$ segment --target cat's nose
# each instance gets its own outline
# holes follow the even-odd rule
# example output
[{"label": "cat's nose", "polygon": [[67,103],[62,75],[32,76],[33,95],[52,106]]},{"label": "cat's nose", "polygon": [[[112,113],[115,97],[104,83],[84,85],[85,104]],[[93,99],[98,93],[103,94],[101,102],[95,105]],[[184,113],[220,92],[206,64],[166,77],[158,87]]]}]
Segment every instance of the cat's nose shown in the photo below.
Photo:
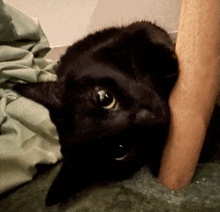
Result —
[{"label": "cat's nose", "polygon": [[154,120],[155,119],[155,115],[149,110],[145,109],[141,109],[138,113],[137,111],[135,123],[138,124],[143,124],[151,120]]}]

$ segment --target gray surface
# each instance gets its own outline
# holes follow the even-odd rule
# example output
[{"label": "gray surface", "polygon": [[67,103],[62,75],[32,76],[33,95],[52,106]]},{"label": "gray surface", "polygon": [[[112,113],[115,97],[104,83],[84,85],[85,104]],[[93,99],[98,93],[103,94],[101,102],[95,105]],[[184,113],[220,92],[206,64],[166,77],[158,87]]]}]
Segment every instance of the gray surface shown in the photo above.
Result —
[{"label": "gray surface", "polygon": [[144,167],[130,179],[120,182],[112,183],[101,185],[92,186],[79,193],[75,199],[70,198],[66,204],[60,204],[47,208],[44,204],[46,194],[54,178],[59,171],[60,165],[56,166],[52,170],[45,174],[41,174],[38,178],[18,189],[0,201],[0,211],[33,212],[47,212],[45,211],[52,212],[62,211],[69,212],[170,212],[220,212],[220,162],[209,163],[198,166],[192,183],[181,191],[171,191],[167,189],[158,182],[158,180],[152,177],[147,167]]}]

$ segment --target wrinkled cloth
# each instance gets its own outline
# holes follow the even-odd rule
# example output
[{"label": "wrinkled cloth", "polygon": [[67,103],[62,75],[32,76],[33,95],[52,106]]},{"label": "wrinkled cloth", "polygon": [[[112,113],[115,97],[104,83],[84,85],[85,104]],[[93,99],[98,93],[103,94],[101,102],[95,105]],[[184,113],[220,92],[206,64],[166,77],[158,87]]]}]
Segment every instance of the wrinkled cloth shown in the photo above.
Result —
[{"label": "wrinkled cloth", "polygon": [[52,164],[61,159],[60,147],[56,128],[50,120],[48,110],[42,106],[30,100],[20,96],[11,90],[11,86],[16,83],[40,82],[47,81],[52,81],[56,80],[55,72],[57,67],[57,63],[43,58],[50,49],[48,41],[37,19],[32,18],[25,15],[19,11],[0,0],[0,194],[26,182],[30,181],[37,172],[36,164]]}]

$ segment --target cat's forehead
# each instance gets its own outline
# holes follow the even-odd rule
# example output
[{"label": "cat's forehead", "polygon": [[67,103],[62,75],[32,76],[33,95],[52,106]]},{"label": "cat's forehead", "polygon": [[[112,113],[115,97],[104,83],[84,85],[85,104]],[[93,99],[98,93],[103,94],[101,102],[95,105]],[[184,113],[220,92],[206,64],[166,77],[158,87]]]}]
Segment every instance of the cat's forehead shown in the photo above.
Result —
[{"label": "cat's forehead", "polygon": [[164,31],[155,25],[148,22],[138,22],[126,27],[108,29],[89,35],[69,48],[65,55],[61,59],[61,63],[57,73],[59,79],[64,78],[68,75],[80,76],[81,72],[83,73],[88,68],[93,72],[100,70],[104,70],[101,66],[94,68],[93,63],[104,64],[116,68],[125,75],[142,78],[147,72],[151,74],[151,70],[161,70],[170,65],[170,63],[166,60],[172,60],[173,48],[172,43],[165,31]]},{"label": "cat's forehead", "polygon": [[134,96],[139,97],[143,95],[143,93],[148,94],[153,88],[152,83],[150,78],[146,76],[142,81],[138,81],[135,77],[128,75],[121,70],[116,68],[116,67],[100,63],[95,63],[93,64],[85,67],[80,70],[77,76],[75,76],[74,80],[74,84],[80,85],[80,89],[82,89],[83,87],[84,92],[86,88],[89,89],[92,87],[96,87],[97,86],[105,89],[109,89],[113,92],[117,92],[118,94],[122,91],[123,95],[130,96],[130,95]]},{"label": "cat's forehead", "polygon": [[95,63],[88,66],[83,67],[80,69],[78,69],[78,71],[75,75],[74,79],[77,81],[81,79],[82,78],[88,77],[93,79],[95,80],[100,79],[104,79],[109,78],[113,79],[117,82],[124,81],[125,83],[128,81],[132,80],[133,79],[121,70],[114,67],[112,67],[109,65],[107,65],[99,63]]}]

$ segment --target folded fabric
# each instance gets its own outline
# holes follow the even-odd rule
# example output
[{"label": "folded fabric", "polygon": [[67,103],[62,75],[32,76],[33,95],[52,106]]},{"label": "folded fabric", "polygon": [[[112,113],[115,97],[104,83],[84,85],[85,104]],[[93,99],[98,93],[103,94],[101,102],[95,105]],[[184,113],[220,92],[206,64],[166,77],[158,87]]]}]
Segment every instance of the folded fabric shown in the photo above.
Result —
[{"label": "folded fabric", "polygon": [[27,16],[0,0],[0,194],[26,182],[31,180],[37,171],[36,164],[48,164],[55,163],[61,158],[60,147],[58,140],[58,136],[55,127],[49,118],[48,110],[42,106],[30,100],[18,95],[10,89],[12,85],[18,82],[21,83],[49,81],[56,80],[55,72],[57,67],[57,63],[43,58],[50,49],[48,41],[37,20]]}]

